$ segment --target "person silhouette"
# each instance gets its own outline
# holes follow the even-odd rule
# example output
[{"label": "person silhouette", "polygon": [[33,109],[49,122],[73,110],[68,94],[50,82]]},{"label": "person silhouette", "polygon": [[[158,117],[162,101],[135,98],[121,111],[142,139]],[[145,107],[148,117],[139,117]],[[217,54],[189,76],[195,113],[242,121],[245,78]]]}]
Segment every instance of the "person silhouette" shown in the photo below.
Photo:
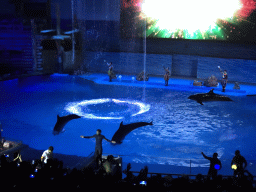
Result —
[{"label": "person silhouette", "polygon": [[168,82],[170,77],[169,75],[170,75],[169,67],[166,68],[164,67],[165,72],[164,77],[165,82],[165,86],[168,86]]},{"label": "person silhouette", "polygon": [[88,138],[86,139],[94,138],[96,139],[95,154],[94,152],[96,163],[97,161],[96,165],[98,166],[98,163],[99,161],[101,165],[102,163],[102,140],[104,139],[109,142],[113,143],[117,143],[114,141],[112,141],[108,139],[103,135],[101,135],[101,130],[99,129],[97,129],[96,134],[92,136],[82,136],[82,135],[79,137],[84,138]]},{"label": "person silhouette", "polygon": [[228,77],[227,70],[222,71],[219,65],[218,67],[219,69],[222,74],[222,79],[221,83],[222,87],[222,92],[226,92],[225,91],[227,85]]},{"label": "person silhouette", "polygon": [[213,156],[214,157],[207,157],[202,151],[201,155],[202,154],[204,158],[210,161],[210,166],[207,176],[210,180],[211,176],[213,180],[214,179],[217,177],[218,169],[219,171],[222,167],[221,161],[216,157],[218,157],[218,153],[214,153]]},{"label": "person silhouette", "polygon": [[233,158],[231,162],[231,167],[234,171],[234,176],[238,177],[242,177],[244,175],[245,169],[247,166],[247,162],[245,158],[241,155],[239,150],[236,150],[235,152],[235,156]]}]

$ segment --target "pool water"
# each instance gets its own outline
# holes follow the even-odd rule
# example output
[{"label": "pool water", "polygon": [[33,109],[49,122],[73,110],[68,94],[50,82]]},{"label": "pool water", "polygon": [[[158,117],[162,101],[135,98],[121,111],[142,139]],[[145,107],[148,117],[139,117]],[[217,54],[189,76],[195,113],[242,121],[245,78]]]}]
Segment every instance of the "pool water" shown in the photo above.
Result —
[{"label": "pool water", "polygon": [[[110,140],[123,120],[124,124],[143,121],[148,122],[153,121],[153,126],[147,126],[136,129],[126,136],[122,144],[115,146],[103,140],[103,153],[125,155],[128,161],[134,162],[164,164],[173,164],[172,158],[187,159],[202,159],[201,151],[210,157],[216,151],[221,159],[232,159],[237,148],[246,159],[256,159],[255,153],[256,137],[256,103],[256,97],[236,96],[229,96],[234,102],[208,102],[203,105],[188,99],[189,95],[196,94],[196,92],[188,91],[171,90],[160,88],[146,88],[134,86],[110,85],[101,85],[73,76],[37,76],[0,82],[1,99],[0,118],[4,128],[3,136],[19,140],[33,148],[42,150],[48,148],[50,145],[54,146],[54,152],[71,155],[86,156],[94,151],[95,143],[94,139],[81,139],[80,135],[89,136],[95,134],[97,129],[101,129],[103,134]],[[57,119],[57,115],[63,116],[72,113],[68,110],[70,106],[74,106],[72,111],[82,113],[84,117],[70,121],[65,127],[66,131],[55,136],[52,132]],[[99,104],[100,99],[107,99]],[[88,103],[81,106],[81,102]]]}]

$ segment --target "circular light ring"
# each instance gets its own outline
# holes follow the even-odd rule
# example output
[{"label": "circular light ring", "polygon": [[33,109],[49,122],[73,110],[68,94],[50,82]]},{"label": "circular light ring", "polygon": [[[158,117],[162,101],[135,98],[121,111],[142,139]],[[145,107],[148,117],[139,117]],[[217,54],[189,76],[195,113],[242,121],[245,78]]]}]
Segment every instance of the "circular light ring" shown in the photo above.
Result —
[{"label": "circular light ring", "polygon": [[146,112],[150,109],[150,105],[142,103],[143,102],[124,100],[114,99],[106,98],[102,98],[100,99],[85,100],[78,102],[76,102],[68,103],[66,107],[65,106],[65,110],[71,113],[76,114],[85,118],[94,119],[122,119],[125,117],[115,117],[101,116],[97,116],[91,113],[84,113],[81,108],[89,105],[102,104],[102,103],[113,102],[117,104],[120,103],[126,103],[130,105],[134,105],[138,106],[140,110],[136,113],[135,113],[130,116],[135,116]]}]

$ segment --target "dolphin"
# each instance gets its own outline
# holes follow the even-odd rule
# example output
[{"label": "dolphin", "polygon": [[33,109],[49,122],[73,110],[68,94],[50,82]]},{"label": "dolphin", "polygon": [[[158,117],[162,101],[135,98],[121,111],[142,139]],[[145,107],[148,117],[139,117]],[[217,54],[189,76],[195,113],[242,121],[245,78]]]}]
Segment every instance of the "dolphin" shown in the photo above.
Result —
[{"label": "dolphin", "polygon": [[65,131],[64,128],[65,125],[70,121],[74,119],[77,119],[82,117],[75,114],[70,114],[62,117],[61,118],[58,114],[57,117],[57,121],[54,127],[53,132],[54,135],[58,135],[60,133]]},{"label": "dolphin", "polygon": [[111,140],[116,142],[116,144],[121,144],[126,135],[127,135],[132,131],[140,127],[148,125],[153,125],[153,124],[152,120],[150,123],[145,122],[141,122],[133,123],[125,125],[123,124],[123,120],[120,124],[119,128],[115,133],[112,138],[113,139]]},{"label": "dolphin", "polygon": [[188,99],[194,100],[201,104],[202,105],[204,104],[201,102],[206,101],[233,101],[228,97],[217,94],[216,94],[212,91],[215,89],[211,89],[208,93],[201,94],[197,94],[189,96]]}]

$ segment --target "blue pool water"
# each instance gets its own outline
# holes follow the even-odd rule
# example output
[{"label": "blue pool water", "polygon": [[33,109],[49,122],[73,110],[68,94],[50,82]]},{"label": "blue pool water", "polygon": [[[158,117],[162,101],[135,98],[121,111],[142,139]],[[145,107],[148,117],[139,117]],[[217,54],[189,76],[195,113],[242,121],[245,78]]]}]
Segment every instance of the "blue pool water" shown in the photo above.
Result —
[{"label": "blue pool water", "polygon": [[[88,156],[94,149],[95,143],[93,139],[81,139],[80,135],[94,135],[97,129],[101,129],[106,138],[111,139],[118,128],[121,121],[125,124],[141,121],[153,121],[154,125],[142,127],[129,133],[121,145],[112,145],[103,140],[103,153],[125,155],[127,161],[133,162],[175,165],[173,158],[180,159],[177,165],[188,166],[182,159],[202,159],[201,151],[210,156],[216,151],[221,159],[232,159],[235,150],[239,149],[245,158],[255,160],[256,130],[256,103],[256,97],[236,96],[231,95],[232,102],[207,102],[204,106],[188,99],[188,95],[198,93],[192,89],[189,91],[170,89],[158,86],[148,88],[130,85],[124,86],[117,83],[109,84],[99,84],[73,76],[37,76],[0,82],[1,99],[0,118],[4,129],[3,136],[19,140],[33,148],[42,150],[52,145],[55,152],[69,155]],[[51,134],[58,115],[62,116],[70,113],[69,106],[73,106],[72,110],[77,110],[83,114],[84,118],[73,120],[66,125],[65,132],[55,136]],[[101,103],[97,103],[100,99],[106,99]],[[81,106],[81,102],[88,103]]]}]

